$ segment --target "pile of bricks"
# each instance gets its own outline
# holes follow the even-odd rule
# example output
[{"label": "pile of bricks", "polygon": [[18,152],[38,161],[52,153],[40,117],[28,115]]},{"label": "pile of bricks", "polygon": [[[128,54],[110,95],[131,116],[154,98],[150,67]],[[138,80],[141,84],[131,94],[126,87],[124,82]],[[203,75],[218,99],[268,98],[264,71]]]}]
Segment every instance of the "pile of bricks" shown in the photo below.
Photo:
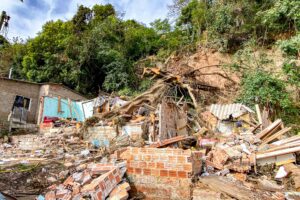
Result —
[{"label": "pile of bricks", "polygon": [[13,136],[11,138],[11,143],[14,144],[18,145],[19,149],[24,150],[29,150],[44,149],[45,147],[45,141],[41,140],[41,138],[37,135],[31,134],[27,134],[29,135],[25,135]]},{"label": "pile of bricks", "polygon": [[192,152],[191,150],[187,150],[167,148],[162,149],[156,148],[139,148],[129,147],[118,156],[123,159],[127,160],[127,174],[132,188],[131,192],[138,193],[143,193],[146,199],[189,199],[191,196],[191,178],[201,171],[201,162],[199,158],[202,156],[200,152]]},{"label": "pile of bricks", "polygon": [[45,200],[53,200],[57,199],[68,200],[74,199],[75,200],[79,200],[83,198],[98,200],[102,200],[107,198],[112,199],[126,200],[128,197],[128,191],[131,189],[128,183],[123,181],[122,178],[125,174],[126,168],[110,164],[90,163],[92,164],[83,164],[79,166],[73,170],[73,174],[68,177],[62,184],[58,185],[53,185],[48,188],[49,190],[45,196]]}]

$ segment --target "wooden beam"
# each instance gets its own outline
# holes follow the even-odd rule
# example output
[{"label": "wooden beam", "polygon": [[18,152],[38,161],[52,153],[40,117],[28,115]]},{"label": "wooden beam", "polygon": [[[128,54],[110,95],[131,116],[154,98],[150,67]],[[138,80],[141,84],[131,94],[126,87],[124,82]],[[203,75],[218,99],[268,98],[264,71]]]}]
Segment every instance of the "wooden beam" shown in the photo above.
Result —
[{"label": "wooden beam", "polygon": [[297,141],[293,143],[289,143],[285,145],[283,145],[276,147],[271,148],[260,153],[264,153],[271,152],[279,150],[286,149],[294,147],[296,147],[300,146],[300,141]]},{"label": "wooden beam", "polygon": [[157,142],[150,145],[149,147],[154,148],[164,147],[165,146],[171,144],[187,139],[194,138],[190,136],[178,136],[176,137],[175,137],[161,141],[162,142]]},{"label": "wooden beam", "polygon": [[257,138],[260,139],[262,138],[269,133],[275,128],[278,126],[281,126],[279,125],[283,122],[282,121],[281,119],[278,119],[270,125],[265,129],[256,135]]},{"label": "wooden beam", "polygon": [[278,145],[276,146],[281,145],[282,145],[296,141],[300,140],[300,135],[296,135],[285,139],[280,140],[272,143],[272,145]]},{"label": "wooden beam", "polygon": [[261,159],[277,156],[283,155],[296,152],[300,151],[300,146],[296,147],[294,147],[292,148],[286,149],[270,152],[260,154],[256,154],[256,159]]},{"label": "wooden beam", "polygon": [[279,137],[284,134],[291,130],[290,126],[289,128],[285,128],[279,131],[273,135],[263,140],[262,145],[261,143],[260,147],[265,145],[271,142]]}]

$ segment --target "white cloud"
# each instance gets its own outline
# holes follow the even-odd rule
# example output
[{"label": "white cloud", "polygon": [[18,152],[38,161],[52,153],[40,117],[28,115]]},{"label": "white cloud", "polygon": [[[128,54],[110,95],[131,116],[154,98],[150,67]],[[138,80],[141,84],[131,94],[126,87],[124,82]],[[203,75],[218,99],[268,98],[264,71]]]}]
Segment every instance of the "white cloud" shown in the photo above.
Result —
[{"label": "white cloud", "polygon": [[19,37],[26,39],[29,37],[33,37],[41,30],[44,23],[50,20],[58,20],[56,19],[69,20],[75,14],[79,5],[84,5],[91,8],[94,4],[112,3],[118,11],[125,12],[124,19],[133,19],[148,24],[158,18],[165,18],[167,14],[167,5],[171,3],[171,0],[24,0],[24,2],[17,0],[1,0],[0,11],[5,10],[11,17],[8,38]]}]

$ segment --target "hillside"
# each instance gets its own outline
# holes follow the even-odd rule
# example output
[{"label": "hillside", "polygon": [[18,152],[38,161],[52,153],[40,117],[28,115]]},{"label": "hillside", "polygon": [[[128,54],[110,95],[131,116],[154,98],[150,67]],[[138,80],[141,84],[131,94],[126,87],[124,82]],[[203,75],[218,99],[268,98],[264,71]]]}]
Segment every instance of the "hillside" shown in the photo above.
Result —
[{"label": "hillside", "polygon": [[237,101],[245,103],[251,106],[257,103],[268,107],[273,115],[286,117],[288,122],[292,119],[299,119],[299,103],[300,89],[299,62],[300,36],[299,32],[300,24],[300,2],[296,0],[238,1],[225,0],[211,1],[185,0],[174,0],[169,9],[169,19],[157,19],[148,26],[133,20],[123,20],[112,5],[94,5],[91,9],[80,5],[77,12],[70,21],[64,21],[60,20],[47,22],[40,33],[35,37],[25,41],[17,40],[10,44],[6,43],[1,46],[0,53],[0,70],[1,76],[8,77],[9,68],[13,68],[12,78],[40,82],[50,82],[61,83],[87,96],[96,96],[100,90],[111,93],[130,96],[139,94],[149,88],[152,83],[150,79],[140,78],[144,67],[158,66],[176,75],[182,75],[190,70],[196,70],[190,75],[196,78],[199,83],[217,87],[223,92],[215,96],[205,92],[197,95],[205,105],[214,102],[230,102]]}]

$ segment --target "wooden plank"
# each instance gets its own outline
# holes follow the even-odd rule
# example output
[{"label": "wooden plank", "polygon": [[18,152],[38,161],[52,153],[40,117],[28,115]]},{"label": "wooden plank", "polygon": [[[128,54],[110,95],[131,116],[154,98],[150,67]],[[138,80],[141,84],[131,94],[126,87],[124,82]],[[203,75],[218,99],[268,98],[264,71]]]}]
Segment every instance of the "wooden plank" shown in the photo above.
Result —
[{"label": "wooden plank", "polygon": [[256,135],[256,137],[260,139],[262,138],[270,132],[275,128],[281,124],[282,122],[282,120],[280,119],[278,119],[270,125],[265,129]]},{"label": "wooden plank", "polygon": [[162,106],[163,105],[159,104],[159,111],[158,116],[159,114],[158,130],[159,134],[158,135],[158,140],[160,141],[162,138]]},{"label": "wooden plank", "polygon": [[259,146],[262,147],[276,139],[277,139],[284,134],[291,130],[290,126],[289,128],[285,128],[281,130],[273,135],[263,140],[262,144]]},{"label": "wooden plank", "polygon": [[300,141],[296,141],[295,143],[289,143],[285,145],[280,146],[268,149],[268,150],[261,152],[258,153],[263,153],[275,151],[279,150],[284,149],[295,147],[300,146]]},{"label": "wooden plank", "polygon": [[193,137],[183,136],[179,136],[169,139],[167,139],[163,141],[155,143],[150,145],[149,147],[154,148],[164,147],[165,146],[171,144],[187,139],[191,138]]},{"label": "wooden plank", "polygon": [[265,139],[271,136],[282,129],[281,126],[281,124],[278,125],[263,137],[260,139],[264,141]]},{"label": "wooden plank", "polygon": [[262,124],[262,118],[260,109],[258,104],[255,105],[258,121],[259,121],[259,124]]},{"label": "wooden plank", "polygon": [[290,148],[276,151],[259,154],[256,154],[256,159],[262,159],[276,156],[292,153],[300,151],[300,147],[298,146],[296,147]]},{"label": "wooden plank", "polygon": [[271,123],[269,119],[269,111],[264,107],[263,111],[262,112],[262,130],[269,126]]},{"label": "wooden plank", "polygon": [[280,140],[272,143],[272,145],[278,145],[276,146],[281,145],[282,145],[293,142],[300,140],[300,135],[296,135],[285,139]]},{"label": "wooden plank", "polygon": [[280,194],[276,193],[270,193],[265,191],[259,190],[254,190],[250,188],[245,186],[244,184],[239,181],[235,181],[226,177],[218,176],[205,176],[207,177],[202,177],[198,180],[207,186],[212,190],[218,192],[220,192],[236,199],[241,200],[252,200],[256,199],[267,200],[276,200],[280,199]]}]

